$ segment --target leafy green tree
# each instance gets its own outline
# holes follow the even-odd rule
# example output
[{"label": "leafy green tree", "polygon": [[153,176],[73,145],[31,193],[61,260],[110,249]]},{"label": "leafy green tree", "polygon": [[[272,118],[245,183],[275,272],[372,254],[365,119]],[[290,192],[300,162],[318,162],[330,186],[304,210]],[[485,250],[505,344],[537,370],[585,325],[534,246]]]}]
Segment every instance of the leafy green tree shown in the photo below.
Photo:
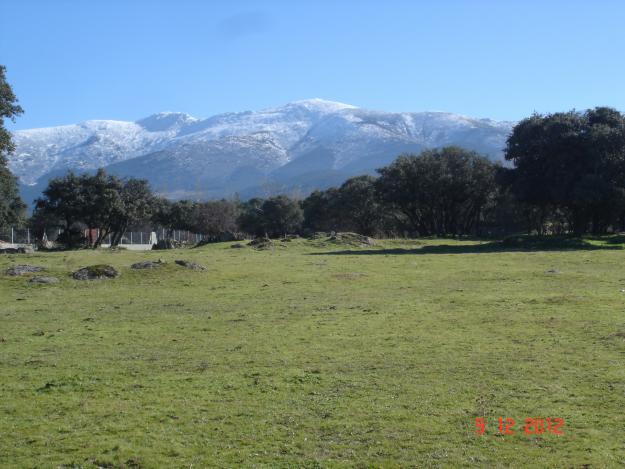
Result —
[{"label": "leafy green tree", "polygon": [[181,200],[173,203],[171,206],[169,217],[170,229],[188,230],[193,229],[196,217],[197,207],[197,203],[189,200]]},{"label": "leafy green tree", "polygon": [[362,234],[369,235],[384,232],[391,228],[388,215],[376,189],[375,178],[369,174],[348,179],[338,188],[330,188],[324,191],[316,191],[310,194],[302,203],[304,214],[304,227],[309,230],[318,231],[355,231]]},{"label": "leafy green tree", "polygon": [[379,169],[380,176],[376,182],[376,186],[381,198],[394,212],[407,229],[418,235],[445,235],[468,234],[477,232],[482,216],[482,210],[494,193],[495,187],[495,166],[488,159],[473,152],[457,147],[446,147],[439,149],[425,151],[419,155],[402,155],[389,166]]},{"label": "leafy green tree", "polygon": [[241,213],[238,219],[238,224],[242,231],[258,236],[266,236],[274,237],[297,232],[301,229],[303,220],[303,212],[299,202],[284,195],[281,195],[263,200],[258,198],[251,199],[243,204],[241,208]]},{"label": "leafy green tree", "polygon": [[[114,176],[108,176],[103,169],[99,169],[95,175],[84,174],[79,176],[78,188],[76,196],[80,203],[78,210],[78,218],[89,228],[94,229],[98,229],[99,234],[93,246],[98,248],[107,235],[112,233],[116,217],[122,214],[124,209],[121,194],[123,188],[123,184],[121,180]],[[115,245],[114,239],[111,244]]]},{"label": "leafy green tree", "polygon": [[264,201],[261,208],[263,223],[266,231],[269,236],[279,236],[298,232],[301,228],[303,220],[303,213],[299,202],[281,194],[280,196],[272,197]]},{"label": "leafy green tree", "polygon": [[209,201],[198,204],[196,212],[196,217],[194,221],[193,231],[206,235],[212,240],[221,240],[227,233],[231,234],[237,231],[237,224],[238,208],[236,203],[226,200],[218,200],[216,201]]},{"label": "leafy green tree", "polygon": [[338,188],[330,188],[323,191],[318,190],[311,193],[302,203],[304,216],[303,226],[308,230],[315,231],[337,231],[341,230],[342,224],[339,192]]},{"label": "leafy green tree", "polygon": [[384,230],[385,226],[385,215],[383,206],[376,190],[375,184],[376,178],[368,175],[365,175],[349,179],[341,185],[338,191],[339,198],[338,202],[340,217],[347,229],[353,231],[366,235],[373,235]]},{"label": "leafy green tree", "polygon": [[7,156],[12,153],[15,149],[11,134],[4,126],[4,119],[16,120],[14,119],[23,112],[22,108],[17,104],[17,99],[10,85],[6,79],[6,67],[0,65],[0,227],[15,223],[19,223],[23,218],[26,206],[20,198],[19,193],[17,180],[8,168]]},{"label": "leafy green tree", "polygon": [[150,220],[151,220],[152,224],[156,226],[169,229],[170,223],[170,214],[173,203],[169,200],[162,197],[155,197],[153,204],[153,208]]},{"label": "leafy green tree", "polygon": [[[52,221],[62,227],[68,233],[76,223],[80,222],[83,214],[85,202],[82,198],[81,184],[80,177],[75,175],[73,172],[69,172],[63,177],[55,178],[50,180],[47,187],[43,192],[42,197],[35,201],[35,208],[33,217],[39,220],[45,220]],[[67,240],[70,248],[74,246],[75,240],[74,236],[68,236]]]},{"label": "leafy green tree", "polygon": [[240,213],[237,219],[237,224],[242,231],[257,236],[261,236],[265,235],[265,223],[264,223],[262,207],[264,200],[260,198],[254,198],[242,203],[239,211]]},{"label": "leafy green tree", "polygon": [[519,233],[530,226],[534,226],[536,218],[539,214],[535,207],[530,206],[518,200],[510,188],[511,181],[513,180],[513,169],[501,166],[497,166],[495,173],[495,181],[496,189],[492,197],[484,207],[483,212],[484,219],[481,223],[480,235],[493,236],[499,237],[514,233]]},{"label": "leafy green tree", "polygon": [[64,227],[66,234],[64,238],[71,249],[80,239],[76,225],[81,224],[89,228],[97,229],[99,234],[93,246],[98,248],[107,236],[111,235],[111,243],[114,247],[121,241],[121,237],[131,223],[147,220],[151,216],[154,206],[154,199],[147,181],[132,178],[125,180],[107,174],[101,169],[94,175],[85,174],[78,176],[70,172],[63,177],[52,179],[43,193],[43,197],[36,201],[34,217],[39,226],[44,222],[52,222]]},{"label": "leafy green tree", "polygon": [[617,224],[625,211],[625,117],[613,108],[600,107],[581,113],[573,111],[546,115],[535,114],[516,125],[507,141],[506,158],[514,164],[512,190],[519,200],[537,209],[540,213],[537,228],[542,231],[549,219],[560,213],[564,216],[570,231],[580,234],[590,230],[600,233]]},{"label": "leafy green tree", "polygon": [[121,241],[123,234],[127,231],[131,224],[146,223],[149,221],[155,208],[155,198],[147,180],[131,178],[123,181],[110,180],[114,184],[121,182],[121,186],[117,190],[113,187],[109,187],[106,192],[106,203],[110,209],[107,212],[108,217],[104,218],[100,231],[100,235],[96,243],[96,247],[100,245],[108,234],[111,233],[111,246],[117,246]]},{"label": "leafy green tree", "polygon": [[197,217],[198,203],[188,200],[181,200],[173,202],[161,198],[156,201],[152,219],[154,223],[167,229],[168,237],[172,238],[174,230],[194,230]]}]

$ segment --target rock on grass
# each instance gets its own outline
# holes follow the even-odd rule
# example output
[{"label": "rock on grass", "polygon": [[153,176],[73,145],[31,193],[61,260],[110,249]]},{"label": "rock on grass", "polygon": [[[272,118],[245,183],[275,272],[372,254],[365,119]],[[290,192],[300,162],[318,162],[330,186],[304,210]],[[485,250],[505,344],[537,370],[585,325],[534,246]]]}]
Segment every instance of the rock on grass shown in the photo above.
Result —
[{"label": "rock on grass", "polygon": [[23,264],[13,266],[6,270],[6,274],[10,276],[18,276],[23,275],[29,273],[33,273],[40,272],[45,270],[43,267],[31,265]]},{"label": "rock on grass", "polygon": [[131,266],[132,269],[150,269],[162,267],[165,263],[159,259],[158,261],[144,261],[133,264]]},{"label": "rock on grass", "polygon": [[255,249],[260,250],[269,249],[273,247],[274,245],[273,241],[269,238],[263,237],[259,237],[254,239],[248,243],[248,246],[252,246]]},{"label": "rock on grass", "polygon": [[29,281],[29,283],[44,284],[54,284],[59,282],[59,279],[55,277],[43,276],[33,276]]},{"label": "rock on grass", "polygon": [[115,278],[119,276],[120,274],[115,268],[109,265],[100,264],[102,265],[95,265],[82,268],[78,270],[72,274],[73,278],[77,280],[99,280]]},{"label": "rock on grass", "polygon": [[179,265],[187,268],[193,270],[203,271],[206,270],[206,267],[196,263],[184,260],[175,260],[175,263]]},{"label": "rock on grass", "polygon": [[350,232],[340,232],[330,237],[328,241],[338,244],[352,246],[359,246],[363,247],[368,246],[373,246],[376,244],[374,239],[367,236],[356,233]]}]

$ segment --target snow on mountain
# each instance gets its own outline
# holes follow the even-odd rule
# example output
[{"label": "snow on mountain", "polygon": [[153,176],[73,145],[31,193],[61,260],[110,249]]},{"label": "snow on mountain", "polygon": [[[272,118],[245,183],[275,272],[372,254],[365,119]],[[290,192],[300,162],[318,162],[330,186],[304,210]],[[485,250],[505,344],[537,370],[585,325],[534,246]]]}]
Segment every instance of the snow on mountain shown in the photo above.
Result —
[{"label": "snow on mountain", "polygon": [[201,140],[187,142],[150,154],[108,166],[107,171],[122,176],[138,174],[149,180],[158,191],[177,198],[188,197],[220,197],[233,192],[232,188],[249,187],[261,184],[271,172],[288,162],[288,152],[267,132],[258,132],[250,135],[238,136],[228,136],[212,141]]},{"label": "snow on mountain", "polygon": [[312,127],[309,131],[291,150],[294,159],[306,156],[320,146],[333,154],[332,169],[339,170],[348,168],[349,172],[370,170],[389,163],[403,152],[418,152],[428,148],[432,148],[455,144],[486,154],[494,160],[501,160],[505,140],[511,128],[512,123],[497,123],[440,112],[414,113],[390,113],[358,109],[354,109],[329,116]]},{"label": "snow on mountain", "polygon": [[168,112],[155,114],[135,122],[100,120],[87,121],[80,124],[13,132],[17,149],[8,164],[23,184],[44,186],[51,174],[59,174],[68,169],[87,170],[104,167],[117,174],[147,178],[157,190],[170,195],[194,194],[217,197],[239,192],[254,194],[261,186],[274,183],[284,188],[295,181],[308,181],[307,191],[314,180],[317,186],[334,183],[339,179],[366,172],[389,163],[401,153],[454,144],[478,151],[495,160],[501,160],[506,138],[514,123],[471,118],[443,112],[395,113],[367,110],[346,104],[311,98],[264,110],[221,114],[204,119],[197,119],[187,114]]},{"label": "snow on mountain", "polygon": [[198,122],[181,133],[181,140],[214,140],[222,137],[247,135],[260,132],[270,132],[284,148],[289,148],[298,142],[314,124],[329,115],[333,115],[347,109],[356,109],[355,107],[345,104],[317,99],[296,101],[283,106],[254,112],[250,111],[235,113],[220,114]]},{"label": "snow on mountain", "polygon": [[149,132],[167,132],[171,134],[177,134],[180,130],[197,122],[197,119],[185,113],[173,112],[161,112],[135,122]]},{"label": "snow on mountain", "polygon": [[79,124],[13,132],[17,150],[10,158],[9,165],[12,171],[26,184],[31,184],[44,174],[58,169],[74,169],[79,170],[103,167],[115,162],[136,157],[166,146],[177,133],[176,128],[166,128],[156,131],[150,131],[137,123],[107,120],[91,120]]}]

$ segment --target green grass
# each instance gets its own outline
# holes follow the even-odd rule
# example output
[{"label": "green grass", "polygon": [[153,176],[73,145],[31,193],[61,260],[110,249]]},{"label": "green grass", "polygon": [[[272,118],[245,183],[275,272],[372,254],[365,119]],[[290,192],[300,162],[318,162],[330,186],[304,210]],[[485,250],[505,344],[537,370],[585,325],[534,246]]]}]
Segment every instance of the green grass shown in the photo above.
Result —
[{"label": "green grass", "polygon": [[[498,245],[447,240],[393,241],[363,249],[315,241],[296,240],[268,250],[230,249],[228,243],[168,252],[81,251],[0,256],[1,271],[18,262],[41,265],[62,281],[54,285],[33,285],[25,277],[0,277],[0,466],[10,468],[35,467],[145,467],[617,467],[625,465],[625,250],[613,239],[596,238],[561,251],[553,246]],[[496,419],[501,416],[523,421],[527,417],[563,417],[565,435],[526,436],[518,424],[515,436],[498,436]],[[74,281],[69,274],[80,267],[109,263],[122,272],[116,280]],[[160,258],[168,263],[160,269],[135,271],[130,264]],[[180,258],[206,265],[207,272],[190,271],[173,263]],[[486,416],[489,427],[485,436],[474,435],[475,417]]]}]

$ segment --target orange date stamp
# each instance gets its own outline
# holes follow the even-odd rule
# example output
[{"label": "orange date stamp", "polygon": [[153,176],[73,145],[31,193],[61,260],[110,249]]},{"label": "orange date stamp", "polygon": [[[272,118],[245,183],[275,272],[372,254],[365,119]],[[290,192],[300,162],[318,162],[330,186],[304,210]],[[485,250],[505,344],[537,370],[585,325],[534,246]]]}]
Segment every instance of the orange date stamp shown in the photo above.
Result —
[{"label": "orange date stamp", "polygon": [[518,423],[514,418],[504,417],[499,417],[495,423],[489,425],[486,418],[480,417],[475,418],[475,433],[478,435],[483,435],[487,433],[487,429],[494,428],[494,433],[504,435],[513,435],[516,433],[523,433],[527,435],[539,435],[543,434],[564,435],[563,427],[566,425],[563,418],[531,418],[529,417],[524,420],[524,425],[522,422]]}]

